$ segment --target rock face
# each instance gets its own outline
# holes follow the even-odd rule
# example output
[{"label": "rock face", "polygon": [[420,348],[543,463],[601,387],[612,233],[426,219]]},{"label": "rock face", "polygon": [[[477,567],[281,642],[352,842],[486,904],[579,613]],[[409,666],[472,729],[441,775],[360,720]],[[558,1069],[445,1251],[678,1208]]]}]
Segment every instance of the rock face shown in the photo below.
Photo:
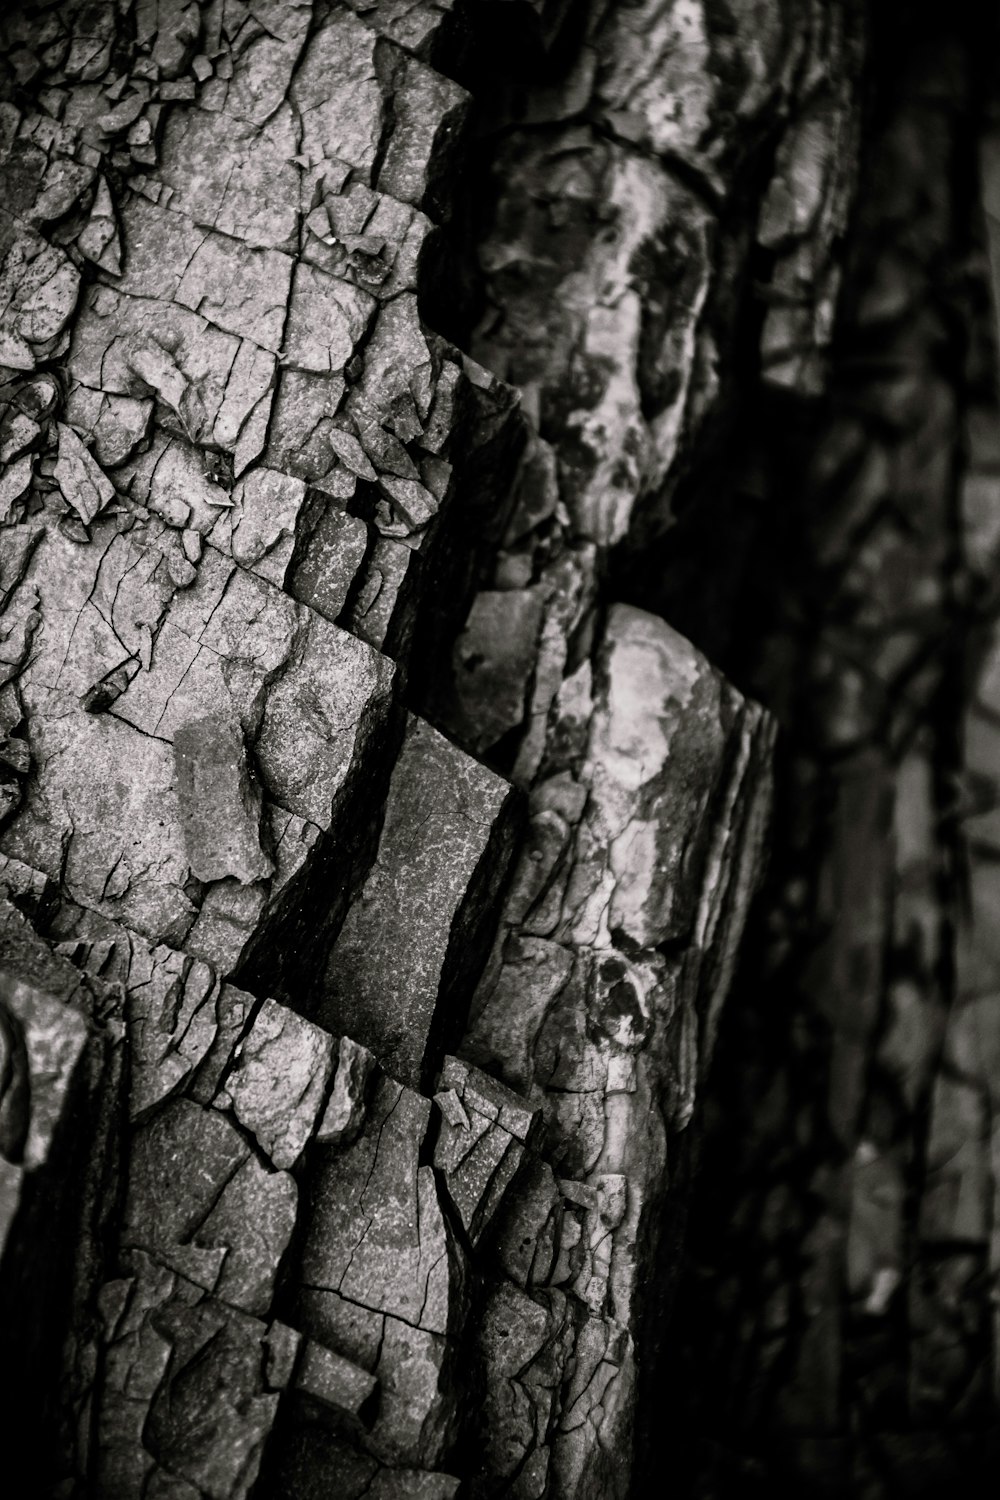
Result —
[{"label": "rock face", "polygon": [[[681,622],[701,645],[713,638],[720,658],[788,727],[778,773],[766,918],[723,1019],[699,1182],[689,1224],[689,1274],[679,1287],[675,1366],[660,1390],[690,1453],[698,1493],[752,1492],[762,1474],[775,1490],[836,1495],[985,1494],[996,1453],[994,1278],[995,1150],[989,1069],[1000,1012],[994,1002],[992,863],[995,767],[990,716],[996,569],[996,352],[988,237],[995,81],[977,70],[988,17],[921,14],[904,44],[900,12],[889,6],[870,37],[874,111],[865,153],[826,406],[759,403],[743,436],[712,525],[674,554],[674,582],[689,570]],[[743,567],[732,574],[733,619],[699,600],[698,562],[710,532],[751,507]],[[968,162],[962,187],[946,162]],[[747,616],[760,622],[755,640],[742,629]]]},{"label": "rock face", "polygon": [[[557,769],[533,788],[531,831],[505,909],[493,959],[477,995],[464,1051],[541,1106],[545,1139],[532,1170],[515,1181],[503,1214],[481,1342],[487,1385],[480,1421],[485,1462],[481,1493],[504,1493],[516,1475],[536,1493],[605,1496],[629,1494],[636,1366],[651,1362],[661,1331],[647,1315],[641,1283],[666,1254],[664,1228],[677,1142],[691,1121],[732,956],[733,936],[721,919],[759,862],[771,734],[761,710],[746,703],[664,622],[629,607],[611,609],[596,674],[599,685],[580,770]],[[507,1319],[518,1332],[508,1344],[498,1330]]]},{"label": "rock face", "polygon": [[[729,1107],[711,1062],[769,841],[787,880],[784,831],[768,836],[776,723],[758,695],[800,734],[781,633],[733,652],[739,555],[757,522],[725,498],[738,459],[758,504],[781,434],[745,438],[759,405],[815,411],[849,382],[834,325],[862,126],[866,25],[855,5],[561,0],[197,0],[9,5],[0,19],[0,1309],[7,1344],[0,1407],[30,1450],[38,1495],[131,1499],[627,1500],[671,1462],[664,1419],[677,1344],[670,1318],[703,1119]],[[860,604],[844,629],[822,626],[809,656],[809,709],[840,796],[823,884],[822,1008],[830,1021],[827,1123],[850,1167],[813,1180],[812,1270],[769,1290],[772,1333],[783,1289],[833,1317],[843,1203],[851,1297],[882,1318],[910,1262],[901,1224],[914,1182],[902,1140],[920,1137],[913,1413],[959,1409],[996,1251],[990,1193],[991,855],[971,864],[970,916],[950,949],[935,883],[944,861],[932,793],[950,765],[921,736],[945,675],[926,666],[942,614],[965,606],[951,574],[953,389],[935,370],[942,328],[932,307],[903,332],[819,441],[815,493],[837,491],[830,515],[808,523],[810,553]],[[959,279],[937,203],[890,166],[865,213],[903,237],[904,270],[859,256],[860,325],[901,328],[927,288]],[[809,1330],[780,1409],[811,1441],[841,1432],[822,1400],[846,1381],[822,1334]],[[996,553],[992,420],[969,411],[975,462],[962,494],[970,563],[985,583]],[[911,82],[918,103],[882,128],[901,159],[957,112],[955,78],[929,63]],[[973,774],[989,775],[992,627],[979,621],[968,655],[978,682],[967,741]],[[923,993],[955,955],[959,1005]],[[993,848],[987,799],[970,812],[974,850]],[[914,961],[879,990],[887,938]],[[997,197],[988,153],[983,188],[992,235]],[[901,586],[891,619],[863,604]],[[748,1035],[763,1006],[742,984]],[[907,894],[889,915],[890,862]],[[880,448],[862,428],[906,434]]]},{"label": "rock face", "polygon": [[507,782],[474,761],[426,723],[411,716],[389,787],[379,845],[371,868],[329,955],[319,1015],[333,1031],[348,1034],[373,1050],[393,1076],[416,1087],[433,1082],[445,1044],[461,1037],[470,993],[496,923],[495,905],[509,865],[516,831],[516,794]]}]

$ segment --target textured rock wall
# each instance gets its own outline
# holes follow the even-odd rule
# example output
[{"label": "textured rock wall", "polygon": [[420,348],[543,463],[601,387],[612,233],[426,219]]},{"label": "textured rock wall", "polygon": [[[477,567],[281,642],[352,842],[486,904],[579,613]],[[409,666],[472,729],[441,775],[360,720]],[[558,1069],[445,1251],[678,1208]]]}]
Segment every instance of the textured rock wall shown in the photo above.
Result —
[{"label": "textured rock wall", "polygon": [[[772,873],[758,937],[724,1025],[681,1312],[675,1331],[705,1383],[666,1380],[698,1453],[696,1493],[756,1493],[758,1485],[791,1484],[826,1495],[938,1495],[951,1485],[986,1495],[996,1442],[994,1185],[991,1058],[998,1014],[992,995],[992,759],[988,679],[994,608],[996,360],[989,270],[990,132],[983,135],[996,82],[983,64],[994,33],[984,10],[945,18],[927,11],[902,42],[893,13],[875,33],[870,119],[827,404],[759,408],[729,484],[734,504],[753,508],[759,533],[736,598],[762,628],[756,642],[730,634],[721,658],[788,726],[779,772]],[[699,640],[693,574],[679,615]]]},{"label": "textured rock wall", "polygon": [[[960,843],[945,786],[956,763],[960,657],[982,676],[969,765],[990,721],[987,627],[960,632],[957,463],[963,420],[978,444],[963,492],[970,570],[992,568],[991,354],[957,384],[956,331],[981,315],[964,178],[944,200],[949,162],[972,160],[963,57],[944,50],[880,94],[843,317],[835,318],[863,119],[865,21],[856,4],[447,0],[73,4],[13,5],[3,17],[0,464],[0,888],[0,1296],[13,1351],[0,1398],[34,1458],[37,1494],[211,1500],[242,1496],[622,1497],[650,1490],[694,1448],[669,1428],[680,1376],[708,1407],[771,1422],[796,1475],[855,1483],[842,1432],[889,1430],[885,1319],[912,1329],[906,1391],[921,1432],[975,1403],[994,1237],[988,1191],[990,956],[982,919],[964,927],[952,983]],[[704,1161],[711,1184],[739,1170],[751,1217],[778,1249],[756,1257],[753,1296],[732,1293],[695,1233],[710,1293],[695,1331],[734,1368],[710,1396],[668,1322],[706,1095],[718,1116]],[[769,1011],[743,981],[719,1070],[708,1071],[767,842],[775,725],[757,695],[785,721],[770,942],[759,929],[751,957],[772,986],[798,925],[807,927],[814,1026]],[[730,503],[736,465],[759,506],[799,482],[804,583],[776,591],[789,619],[739,635],[735,575],[767,528]],[[970,863],[971,913],[990,905],[991,861]],[[774,567],[754,579],[757,623]]]}]

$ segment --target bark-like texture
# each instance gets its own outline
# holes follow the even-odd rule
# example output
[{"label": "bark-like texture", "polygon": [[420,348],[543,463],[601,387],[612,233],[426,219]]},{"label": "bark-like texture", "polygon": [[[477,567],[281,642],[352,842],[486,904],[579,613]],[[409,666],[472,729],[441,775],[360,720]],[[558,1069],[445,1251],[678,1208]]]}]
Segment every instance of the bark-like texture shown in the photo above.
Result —
[{"label": "bark-like texture", "polygon": [[[808,1244],[834,1246],[845,1202],[851,1294],[878,1318],[905,1292],[929,1353],[911,1383],[925,1428],[950,1416],[944,1325],[967,1291],[987,1315],[986,1270],[996,1261],[982,1152],[992,1085],[978,1053],[993,1031],[983,921],[962,930],[961,1007],[913,1053],[914,1009],[950,980],[955,838],[935,812],[957,734],[927,740],[959,653],[928,663],[943,613],[957,613],[954,379],[936,371],[943,326],[967,313],[954,290],[972,209],[959,189],[944,211],[908,161],[913,139],[938,187],[972,133],[960,83],[937,58],[879,123],[901,168],[890,165],[855,225],[854,278],[876,311],[835,316],[865,120],[867,19],[853,0],[136,0],[134,4],[14,4],[0,21],[0,1310],[10,1351],[0,1403],[34,1469],[33,1493],[109,1500],[588,1500],[646,1494],[698,1446],[673,1432],[681,1329],[670,1327],[705,1100],[713,1101],[706,1173],[741,1121],[744,1187],[766,1151],[746,1088],[726,1082],[739,1026],[725,1005],[770,841],[777,891],[806,858],[781,819],[768,837],[776,709],[801,764],[787,654],[760,637],[730,650],[732,556],[751,534],[730,503],[744,415],[772,402],[823,412],[846,372],[844,318],[895,329],[847,418],[817,416],[815,476],[803,483],[804,546],[856,611],[797,644],[838,805],[819,871],[827,946],[816,979],[839,1151],[849,1159],[807,1187],[822,1203]],[[843,1402],[869,1323],[844,1355],[821,1341],[783,1362],[777,1427],[802,1425],[795,1400]],[[763,1097],[788,1061],[740,984],[750,1074]],[[993,564],[988,453],[966,485],[969,541]],[[896,1213],[908,1145],[921,1153],[917,1276]],[[844,1312],[836,1270],[822,1283],[783,1264],[774,1294]],[[704,1345],[767,1362],[709,1306]],[[812,492],[844,483],[833,524],[816,527]],[[916,1082],[881,1088],[894,1036]],[[838,1436],[855,1411],[805,1418],[810,1438]],[[758,494],[779,438],[763,421],[755,449]],[[989,904],[989,861],[972,865],[972,915]],[[887,941],[908,956],[879,990]],[[704,1219],[695,1219],[702,1278],[711,1273]],[[912,591],[871,617],[897,577]]]}]

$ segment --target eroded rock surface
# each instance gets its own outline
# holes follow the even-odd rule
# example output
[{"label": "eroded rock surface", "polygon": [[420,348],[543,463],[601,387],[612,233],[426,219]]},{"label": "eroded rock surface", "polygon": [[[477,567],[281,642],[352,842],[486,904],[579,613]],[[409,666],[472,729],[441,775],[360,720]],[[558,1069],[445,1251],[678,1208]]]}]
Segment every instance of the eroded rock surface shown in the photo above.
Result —
[{"label": "eroded rock surface", "polygon": [[333,1030],[345,1032],[371,1048],[394,1076],[415,1086],[431,1081],[446,1043],[455,1043],[464,1030],[472,979],[481,968],[495,922],[495,907],[506,879],[517,828],[518,798],[507,782],[474,761],[427,724],[411,717],[389,788],[380,842],[372,868],[330,953],[319,1014]]},{"label": "eroded rock surface", "polygon": [[821,390],[855,153],[858,38],[850,7],[785,6],[489,4],[444,0],[194,0],[180,4],[14,5],[3,19],[5,88],[0,106],[0,889],[0,1192],[5,1310],[28,1377],[10,1399],[48,1455],[38,1493],[229,1500],[239,1497],[623,1497],[652,1454],[649,1419],[712,1044],[762,860],[774,725],[680,634],[620,588],[621,563],[669,530],[681,478],[701,463],[725,404],[747,277],[767,303],[755,347],[772,386]]},{"label": "eroded rock surface", "polygon": [[[690,1122],[711,1051],[716,1014],[728,981],[746,888],[757,866],[766,814],[771,728],[758,708],[746,704],[664,622],[620,605],[611,610],[596,675],[598,687],[582,758],[553,766],[532,792],[532,827],[507,903],[493,960],[478,992],[464,1051],[541,1107],[545,1131],[537,1165],[516,1182],[503,1215],[488,1315],[482,1331],[486,1392],[481,1429],[484,1452],[482,1494],[507,1493],[514,1476],[528,1471],[539,1494],[546,1475],[555,1495],[626,1495],[629,1491],[637,1364],[653,1364],[659,1332],[644,1303],[644,1280],[670,1254],[663,1227],[678,1141]],[[498,1339],[493,1319],[514,1320],[522,1342],[515,1349]]]}]

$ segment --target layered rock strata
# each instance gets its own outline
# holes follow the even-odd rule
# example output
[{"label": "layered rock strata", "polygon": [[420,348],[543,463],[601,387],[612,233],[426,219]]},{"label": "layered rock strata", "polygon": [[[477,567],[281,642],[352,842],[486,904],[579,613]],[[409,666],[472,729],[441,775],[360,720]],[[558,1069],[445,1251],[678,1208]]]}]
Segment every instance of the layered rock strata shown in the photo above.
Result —
[{"label": "layered rock strata", "polygon": [[[857,32],[851,8],[617,4],[162,3],[14,6],[4,20],[2,267],[0,849],[3,859],[0,1121],[4,1294],[17,1371],[6,1400],[37,1456],[37,1493],[195,1500],[272,1496],[626,1496],[650,1471],[658,1370],[703,1083],[763,849],[773,724],[657,614],[618,601],[617,560],[667,529],[680,476],[699,463],[727,400],[744,281],[758,277],[765,375],[777,387],[821,388],[857,128]],[[485,152],[492,160],[482,214],[454,186]],[[505,59],[523,45],[527,91]],[[506,36],[491,82],[483,59]],[[469,285],[486,313],[471,327]]]}]

